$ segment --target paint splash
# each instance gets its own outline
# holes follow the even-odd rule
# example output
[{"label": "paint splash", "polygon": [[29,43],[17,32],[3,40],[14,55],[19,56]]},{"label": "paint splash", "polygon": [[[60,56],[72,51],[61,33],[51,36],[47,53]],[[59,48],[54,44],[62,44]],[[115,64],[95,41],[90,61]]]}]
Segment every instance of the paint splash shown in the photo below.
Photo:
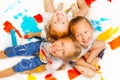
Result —
[{"label": "paint splash", "polygon": [[26,34],[30,33],[28,32],[34,32],[32,33],[37,32],[41,32],[41,29],[38,28],[38,24],[37,23],[33,17],[24,16],[23,19],[22,23],[21,24],[22,31]]},{"label": "paint splash", "polygon": [[88,6],[90,7],[91,3],[95,1],[96,0],[85,0]]},{"label": "paint splash", "polygon": [[10,33],[10,30],[14,29],[16,33],[17,33],[20,38],[22,38],[22,36],[19,31],[20,30],[18,30],[8,21],[6,21],[3,25],[5,26],[4,29],[7,33]]},{"label": "paint splash", "polygon": [[113,1],[111,0],[107,0],[111,2]]},{"label": "paint splash", "polygon": [[109,28],[105,31],[100,34],[97,38],[97,40],[101,40],[105,42],[106,41],[113,35],[119,31],[119,27],[113,28],[111,27]]},{"label": "paint splash", "polygon": [[48,74],[44,77],[45,79],[46,80],[57,80],[52,74]]},{"label": "paint splash", "polygon": [[43,16],[42,18],[41,14],[38,14],[34,16],[34,19],[39,23],[41,23],[43,20]]},{"label": "paint splash", "polygon": [[28,79],[26,80],[37,80],[35,76],[32,74],[28,74]]},{"label": "paint splash", "polygon": [[111,20],[106,18],[105,18],[101,18],[97,20],[90,20],[90,22],[95,30],[98,31],[102,31],[102,29],[101,24],[105,21]]},{"label": "paint splash", "polygon": [[68,70],[68,76],[70,80],[71,80],[80,75],[82,73],[78,72],[75,68],[71,68],[73,69]]},{"label": "paint splash", "polygon": [[120,36],[119,36],[110,42],[107,43],[110,45],[110,46],[112,50],[116,49],[116,48],[120,47]]}]

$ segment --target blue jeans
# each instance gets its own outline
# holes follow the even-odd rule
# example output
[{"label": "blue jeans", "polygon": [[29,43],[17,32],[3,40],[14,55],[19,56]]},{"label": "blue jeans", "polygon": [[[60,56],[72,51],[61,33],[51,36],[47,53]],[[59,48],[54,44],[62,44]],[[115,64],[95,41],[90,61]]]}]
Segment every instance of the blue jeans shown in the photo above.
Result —
[{"label": "blue jeans", "polygon": [[13,65],[13,70],[16,72],[22,72],[28,70],[30,70],[37,67],[38,66],[45,63],[41,62],[38,55],[36,56],[33,55],[35,55],[35,53],[39,52],[40,48],[40,46],[41,42],[39,41],[35,41],[37,42],[32,42],[27,44],[21,45],[14,47],[9,47],[5,49],[5,52],[6,56],[11,57],[16,56],[35,56],[34,57],[35,58],[27,59],[23,59],[18,63],[14,66]]},{"label": "blue jeans", "polygon": [[32,42],[27,44],[21,45],[14,47],[9,47],[4,50],[6,55],[6,56],[10,57],[17,56],[29,56],[33,55],[37,52],[39,51],[41,42],[39,41],[35,41],[37,42]]}]

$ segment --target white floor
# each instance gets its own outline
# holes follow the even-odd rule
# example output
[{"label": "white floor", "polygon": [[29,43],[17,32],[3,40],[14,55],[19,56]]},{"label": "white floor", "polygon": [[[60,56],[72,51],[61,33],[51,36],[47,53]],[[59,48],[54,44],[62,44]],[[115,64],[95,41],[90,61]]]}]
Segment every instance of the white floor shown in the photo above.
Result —
[{"label": "white floor", "polygon": [[[19,29],[19,23],[21,20],[21,19],[17,21],[13,19],[13,16],[20,12],[21,12],[30,16],[35,15],[38,13],[41,13],[41,15],[44,11],[43,4],[43,0],[31,0],[29,3],[27,0],[21,1],[23,0],[10,0],[8,1],[4,0],[0,0],[0,26],[1,24],[0,31],[0,50],[3,50],[5,47],[10,46],[11,46],[11,39],[10,35],[5,32],[4,33],[3,27],[3,23],[7,20],[11,22],[16,26],[18,26],[17,28]],[[119,24],[120,19],[119,16],[120,12],[119,10],[120,4],[119,6],[120,1],[118,0],[112,0],[112,2],[111,3],[106,0],[97,0],[91,4],[90,10],[87,16],[89,19],[93,20],[97,20],[103,17],[104,18],[108,18],[112,20],[110,21],[99,24],[102,26],[103,31],[109,28],[110,27],[118,27],[120,28],[120,22]],[[115,38],[115,37],[120,35],[120,29],[119,32],[118,33],[113,35],[108,41],[106,41],[106,48],[105,53],[103,59],[99,61],[100,66],[101,66],[102,75],[104,79],[105,80],[120,80],[119,72],[120,72],[120,52],[120,47],[114,50],[111,50],[110,46],[107,43],[109,41],[110,41]],[[0,70],[2,70],[6,68],[10,67],[15,64],[23,58],[30,58],[28,57],[13,57],[15,58],[0,59]],[[54,75],[57,79],[58,80],[69,80],[67,73],[67,71],[68,69],[66,69],[62,71],[55,72]],[[9,77],[3,78],[0,79],[1,80],[27,80],[27,74],[17,74]],[[81,75],[75,78],[74,80],[100,80],[100,78],[98,74],[96,74],[96,76],[92,79],[87,78]],[[47,73],[47,71],[41,73],[37,73],[33,74],[37,79],[38,80],[45,80],[44,77]],[[56,7],[59,2],[64,2],[67,4],[65,5],[70,5],[75,0],[70,0],[70,2],[67,0],[68,1],[62,0],[55,0],[56,5]],[[24,13],[24,9],[27,9],[28,11],[28,13]],[[21,41],[21,39],[18,39],[18,45]],[[17,9],[17,10],[14,9],[18,8]],[[24,40],[25,42],[27,41],[25,40]],[[42,25],[41,23],[40,25]],[[22,43],[24,43],[23,41]],[[69,68],[69,66],[67,67]]]}]

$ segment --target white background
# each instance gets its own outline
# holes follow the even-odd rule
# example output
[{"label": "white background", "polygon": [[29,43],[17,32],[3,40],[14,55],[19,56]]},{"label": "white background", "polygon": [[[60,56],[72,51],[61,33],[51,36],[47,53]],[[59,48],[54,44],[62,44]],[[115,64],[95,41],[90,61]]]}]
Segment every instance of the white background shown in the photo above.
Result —
[{"label": "white background", "polygon": [[[26,0],[22,1],[23,0],[0,0],[0,50],[3,50],[5,47],[10,46],[11,46],[11,40],[10,35],[4,32],[3,27],[3,23],[7,20],[11,21],[15,26],[18,26],[17,28],[19,28],[19,23],[22,21],[20,19],[17,23],[13,18],[13,16],[17,14],[19,12],[23,12],[23,10],[25,7],[28,11],[28,13],[24,13],[30,16],[36,15],[38,13],[44,14],[43,0],[29,0],[31,1]],[[90,10],[87,16],[90,19],[98,19],[102,17],[109,18],[113,21],[109,22],[108,22],[104,24],[101,24],[103,29],[104,30],[112,26],[113,27],[118,27],[120,28],[120,10],[119,12],[120,5],[120,1],[118,0],[112,0],[112,2],[111,3],[106,0],[97,0],[91,4]],[[118,33],[114,35],[107,41],[106,42],[106,47],[105,54],[103,58],[99,63],[101,67],[103,78],[104,76],[104,80],[120,80],[120,74],[119,76],[120,68],[120,47],[114,50],[111,50],[109,44],[108,46],[107,42],[112,40],[113,39],[117,36],[120,35],[120,29],[119,32]],[[23,58],[25,57],[15,57],[14,58],[0,59],[0,70],[2,70],[6,68],[10,67],[15,64]],[[19,74],[19,73],[12,76],[5,78],[0,78],[0,80],[27,80],[27,74]],[[54,74],[58,80],[69,80],[67,76],[66,70],[62,71],[56,72]],[[82,75],[73,80],[100,80],[99,75],[97,75],[92,79],[87,78]],[[55,0],[55,5],[56,7],[59,2],[64,2],[66,5],[66,7],[69,7],[70,3],[71,5],[73,1],[74,3],[74,0]],[[44,77],[47,72],[44,72],[35,74],[34,75],[37,79],[38,80],[44,80]],[[9,6],[7,6],[11,4],[13,7],[13,9],[9,10]],[[4,10],[7,10],[8,8],[8,12],[6,13],[4,13]],[[16,3],[16,1],[21,1],[21,3]],[[18,43],[19,43],[21,39],[17,39],[19,40]],[[26,57],[26,58],[30,58],[28,57]],[[40,25],[42,25],[41,23]]]}]

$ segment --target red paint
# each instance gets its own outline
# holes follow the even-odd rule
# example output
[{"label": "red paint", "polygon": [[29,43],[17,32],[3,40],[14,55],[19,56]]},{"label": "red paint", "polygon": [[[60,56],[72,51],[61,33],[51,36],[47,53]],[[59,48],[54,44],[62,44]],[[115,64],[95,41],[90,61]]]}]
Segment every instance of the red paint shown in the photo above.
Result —
[{"label": "red paint", "polygon": [[91,3],[95,1],[96,0],[85,0],[88,6],[90,7]]},{"label": "red paint", "polygon": [[24,35],[24,39],[27,39],[28,37],[28,35]]},{"label": "red paint", "polygon": [[107,0],[111,2],[113,1],[111,0]]},{"label": "red paint", "polygon": [[120,47],[120,36],[119,36],[110,42],[107,43],[110,45],[110,46],[112,50],[116,49],[116,48]]},{"label": "red paint", "polygon": [[10,22],[6,21],[3,25],[6,27],[2,28],[8,33],[10,33],[10,30],[14,28]]},{"label": "red paint", "polygon": [[43,16],[42,18],[41,14],[38,14],[34,16],[34,19],[39,23],[41,23],[43,20]]},{"label": "red paint", "polygon": [[68,70],[68,75],[70,79],[71,80],[80,75],[82,73],[78,72],[75,68],[71,68],[73,69]]},{"label": "red paint", "polygon": [[46,80],[57,80],[52,74],[48,74],[44,77],[45,79]]},{"label": "red paint", "polygon": [[8,33],[10,33],[10,30],[13,29],[14,29],[16,33],[17,33],[20,38],[22,38],[22,37],[19,31],[8,21],[6,21],[3,25],[6,27],[2,28]]}]

